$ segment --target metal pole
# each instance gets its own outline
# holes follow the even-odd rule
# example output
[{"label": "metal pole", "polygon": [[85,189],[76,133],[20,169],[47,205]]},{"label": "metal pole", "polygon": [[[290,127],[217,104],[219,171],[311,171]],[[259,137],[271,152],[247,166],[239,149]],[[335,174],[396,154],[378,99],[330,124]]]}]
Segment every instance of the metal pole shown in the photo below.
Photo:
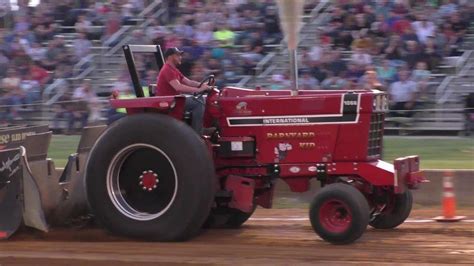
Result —
[{"label": "metal pole", "polygon": [[291,49],[293,50],[289,50],[290,62],[290,77],[292,84],[292,90],[291,95],[294,96],[298,95],[298,74],[297,55],[297,50],[295,49]]},{"label": "metal pole", "polygon": [[137,98],[141,98],[145,97],[138,73],[136,67],[133,56],[132,52],[129,45],[124,45],[123,48],[124,53],[125,57],[129,70],[133,86],[134,86],[135,93]]},{"label": "metal pole", "polygon": [[301,19],[303,15],[304,0],[277,0],[278,7],[281,27],[284,34],[286,42],[288,46],[290,61],[290,78],[292,82],[292,90],[291,95],[293,96],[298,95],[298,78],[297,55],[297,48],[299,41],[299,32],[302,24]]}]

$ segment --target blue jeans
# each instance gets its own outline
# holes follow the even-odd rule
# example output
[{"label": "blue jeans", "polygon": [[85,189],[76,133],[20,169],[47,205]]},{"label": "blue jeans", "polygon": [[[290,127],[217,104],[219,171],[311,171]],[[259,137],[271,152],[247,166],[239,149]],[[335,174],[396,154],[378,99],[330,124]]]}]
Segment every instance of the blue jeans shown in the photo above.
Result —
[{"label": "blue jeans", "polygon": [[205,102],[203,98],[201,97],[195,98],[197,97],[192,96],[190,97],[186,97],[185,110],[192,113],[191,114],[192,121],[191,124],[192,128],[200,135],[202,135],[203,131],[203,119],[205,107]]}]

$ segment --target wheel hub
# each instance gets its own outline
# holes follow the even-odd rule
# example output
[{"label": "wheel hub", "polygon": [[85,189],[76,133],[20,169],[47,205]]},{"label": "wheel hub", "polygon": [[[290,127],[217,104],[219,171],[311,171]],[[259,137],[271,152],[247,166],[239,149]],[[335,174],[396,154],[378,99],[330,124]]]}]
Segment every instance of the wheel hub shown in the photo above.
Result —
[{"label": "wheel hub", "polygon": [[336,200],[329,200],[324,203],[321,207],[319,215],[320,217],[322,226],[326,228],[326,230],[330,231],[334,233],[339,233],[347,230],[350,225],[352,220],[352,216],[346,204],[340,201]]},{"label": "wheel hub", "polygon": [[154,171],[150,170],[146,171],[144,171],[143,170],[142,175],[139,176],[139,184],[141,188],[145,191],[151,192],[152,191],[156,189],[159,182],[158,176]]}]

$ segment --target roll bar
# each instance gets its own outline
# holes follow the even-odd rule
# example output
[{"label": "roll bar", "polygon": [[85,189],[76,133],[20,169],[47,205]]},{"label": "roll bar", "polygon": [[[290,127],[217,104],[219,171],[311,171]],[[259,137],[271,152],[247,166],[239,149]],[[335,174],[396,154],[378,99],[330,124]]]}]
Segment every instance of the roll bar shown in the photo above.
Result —
[{"label": "roll bar", "polygon": [[164,57],[160,45],[124,45],[123,50],[129,71],[136,96],[137,98],[144,97],[143,89],[141,85],[139,76],[137,71],[133,54],[136,53],[153,53],[155,57],[158,68],[160,71],[164,64]]}]

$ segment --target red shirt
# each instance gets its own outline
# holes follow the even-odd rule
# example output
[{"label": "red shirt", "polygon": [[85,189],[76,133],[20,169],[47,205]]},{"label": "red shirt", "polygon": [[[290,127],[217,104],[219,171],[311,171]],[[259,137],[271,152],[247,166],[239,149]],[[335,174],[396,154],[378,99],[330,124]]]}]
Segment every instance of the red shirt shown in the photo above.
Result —
[{"label": "red shirt", "polygon": [[36,66],[32,66],[30,70],[31,71],[30,73],[32,78],[37,81],[41,84],[44,84],[49,76],[48,72],[44,69],[40,67]]},{"label": "red shirt", "polygon": [[157,84],[157,88],[156,95],[159,96],[168,96],[181,94],[175,90],[170,83],[171,81],[177,79],[181,84],[184,77],[184,76],[178,69],[171,65],[167,63],[165,63],[158,76]]},{"label": "red shirt", "polygon": [[405,19],[401,19],[394,23],[393,27],[393,31],[399,34],[403,34],[408,27],[411,27],[411,22]]}]

